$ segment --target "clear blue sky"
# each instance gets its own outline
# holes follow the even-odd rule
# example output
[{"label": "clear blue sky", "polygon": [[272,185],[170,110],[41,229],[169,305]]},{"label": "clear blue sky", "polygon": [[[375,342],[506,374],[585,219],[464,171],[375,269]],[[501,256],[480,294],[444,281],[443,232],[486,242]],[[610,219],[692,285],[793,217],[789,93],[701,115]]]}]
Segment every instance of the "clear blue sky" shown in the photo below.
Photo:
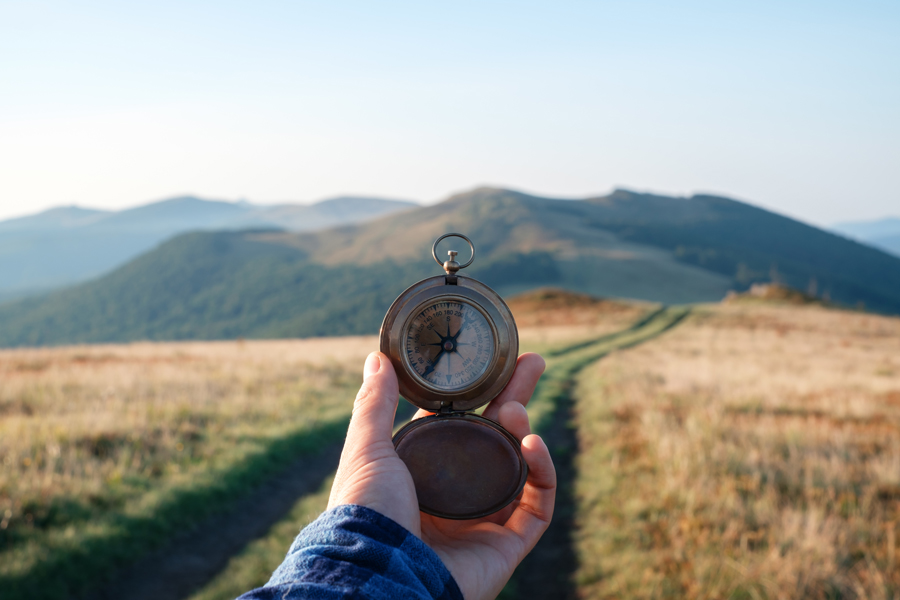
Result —
[{"label": "clear blue sky", "polygon": [[727,194],[816,224],[900,214],[900,2],[526,2],[314,2],[81,2],[5,0],[0,6],[0,219],[66,203],[116,208],[182,193],[261,202],[308,201],[347,192],[433,201],[479,184],[501,185],[547,195],[574,196],[604,193],[616,186],[678,194],[706,191]]}]

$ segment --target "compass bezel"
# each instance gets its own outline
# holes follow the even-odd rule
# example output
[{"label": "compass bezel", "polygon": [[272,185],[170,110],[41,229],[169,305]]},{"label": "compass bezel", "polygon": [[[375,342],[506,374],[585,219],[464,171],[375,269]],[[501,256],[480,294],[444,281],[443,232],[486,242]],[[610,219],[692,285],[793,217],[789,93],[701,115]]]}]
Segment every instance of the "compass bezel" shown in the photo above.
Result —
[{"label": "compass bezel", "polygon": [[465,304],[481,314],[489,328],[492,339],[492,349],[488,360],[481,374],[467,384],[451,390],[439,385],[435,385],[419,374],[414,365],[409,359],[409,340],[408,335],[401,338],[401,354],[404,366],[422,385],[437,392],[446,393],[456,392],[476,386],[490,373],[498,355],[496,349],[498,342],[497,329],[489,313],[478,304],[463,296],[457,295],[442,295],[435,298],[429,299],[412,310],[401,330],[409,333],[416,321],[426,310],[443,302]]},{"label": "compass bezel", "polygon": [[[380,350],[389,357],[398,377],[401,396],[419,408],[437,413],[444,406],[453,411],[469,411],[488,403],[502,391],[514,373],[518,351],[518,334],[512,313],[499,295],[487,286],[469,277],[457,276],[455,285],[448,283],[446,275],[423,279],[405,290],[394,302],[384,318],[380,333]],[[422,379],[409,363],[404,347],[407,333],[412,321],[423,308],[442,301],[463,301],[484,313],[494,336],[494,354],[489,365],[478,379],[458,390],[444,390],[434,386]]]}]

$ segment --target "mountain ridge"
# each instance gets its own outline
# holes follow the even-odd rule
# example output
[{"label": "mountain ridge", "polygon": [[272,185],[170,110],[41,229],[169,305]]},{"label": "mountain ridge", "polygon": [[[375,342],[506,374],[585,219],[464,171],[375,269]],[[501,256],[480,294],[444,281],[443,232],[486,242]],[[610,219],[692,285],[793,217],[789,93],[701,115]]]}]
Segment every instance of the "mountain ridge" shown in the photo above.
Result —
[{"label": "mountain ridge", "polygon": [[[705,195],[669,199],[619,190],[610,195],[577,201],[546,198],[494,188],[481,188],[453,196],[438,204],[394,213],[363,223],[303,233],[266,230],[197,232],[180,235],[105,276],[70,289],[0,306],[0,346],[109,341],[279,337],[374,333],[390,303],[408,284],[442,272],[430,254],[433,239],[449,230],[468,234],[477,245],[476,259],[463,275],[478,278],[505,296],[540,287],[555,287],[596,296],[627,297],[666,303],[718,301],[729,291],[772,279],[800,290],[813,283],[817,293],[850,307],[861,303],[877,311],[900,313],[900,260],[877,250],[756,207],[725,198]],[[468,261],[465,245],[441,244],[441,254],[452,246]]]},{"label": "mountain ridge", "polygon": [[660,252],[667,253],[679,263],[700,268],[734,280],[738,288],[768,280],[773,274],[799,290],[814,286],[848,304],[863,302],[878,310],[896,310],[900,305],[900,274],[897,259],[885,252],[747,203],[709,194],[675,197],[616,190],[607,195],[577,200],[545,198],[499,188],[482,187],[455,195],[438,204],[361,224],[306,234],[273,233],[263,236],[269,241],[291,245],[308,252],[312,260],[332,265],[344,263],[369,264],[380,257],[407,258],[409,248],[429,247],[436,231],[455,231],[461,222],[471,223],[470,232],[484,241],[480,245],[486,253],[548,252],[563,256],[583,253],[583,247],[588,244],[595,254],[662,261],[667,259]]}]

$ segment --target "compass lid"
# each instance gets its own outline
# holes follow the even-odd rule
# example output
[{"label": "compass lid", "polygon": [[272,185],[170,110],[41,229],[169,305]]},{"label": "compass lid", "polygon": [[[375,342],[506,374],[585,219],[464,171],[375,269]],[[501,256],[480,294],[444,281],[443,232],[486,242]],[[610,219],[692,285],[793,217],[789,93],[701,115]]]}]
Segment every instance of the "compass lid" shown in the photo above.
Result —
[{"label": "compass lid", "polygon": [[452,519],[474,519],[497,512],[509,504],[521,493],[527,478],[528,469],[520,451],[520,442],[496,422],[471,413],[455,413],[449,415],[431,416],[411,421],[394,436],[395,449],[408,468],[415,484],[420,510],[438,517]]}]

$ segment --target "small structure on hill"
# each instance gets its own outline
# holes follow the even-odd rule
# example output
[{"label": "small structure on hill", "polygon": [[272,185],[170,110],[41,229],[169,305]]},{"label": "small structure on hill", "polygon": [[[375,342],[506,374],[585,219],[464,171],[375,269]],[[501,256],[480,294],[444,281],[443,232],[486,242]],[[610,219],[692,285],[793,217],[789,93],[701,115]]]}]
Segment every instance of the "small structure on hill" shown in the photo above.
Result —
[{"label": "small structure on hill", "polygon": [[747,301],[764,301],[791,304],[825,304],[822,300],[779,283],[755,283],[745,292],[730,291],[723,301],[729,303]]}]

